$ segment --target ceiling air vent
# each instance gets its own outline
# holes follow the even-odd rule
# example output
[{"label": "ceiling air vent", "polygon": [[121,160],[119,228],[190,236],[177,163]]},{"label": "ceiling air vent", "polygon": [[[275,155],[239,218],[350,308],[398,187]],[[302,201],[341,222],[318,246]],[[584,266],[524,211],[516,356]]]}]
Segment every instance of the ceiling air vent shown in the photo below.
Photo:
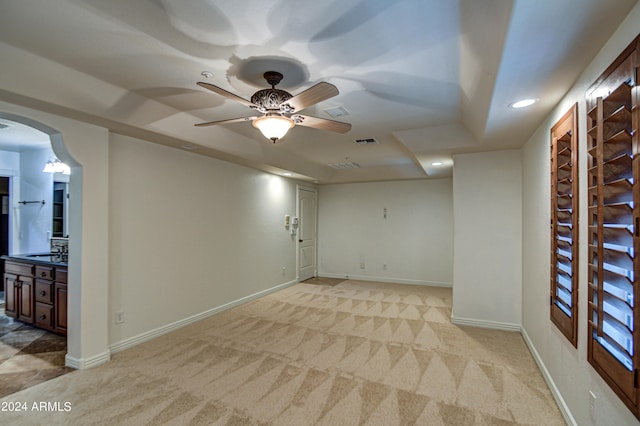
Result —
[{"label": "ceiling air vent", "polygon": [[377,144],[378,142],[376,139],[372,138],[366,138],[364,139],[356,139],[355,142],[359,145],[366,145]]},{"label": "ceiling air vent", "polygon": [[328,164],[328,166],[334,169],[353,169],[362,167],[357,163],[353,162],[345,162],[343,163],[332,163]]},{"label": "ceiling air vent", "polygon": [[333,118],[343,117],[346,116],[350,115],[348,111],[339,105],[338,107],[329,108],[324,110],[324,112],[331,116]]}]

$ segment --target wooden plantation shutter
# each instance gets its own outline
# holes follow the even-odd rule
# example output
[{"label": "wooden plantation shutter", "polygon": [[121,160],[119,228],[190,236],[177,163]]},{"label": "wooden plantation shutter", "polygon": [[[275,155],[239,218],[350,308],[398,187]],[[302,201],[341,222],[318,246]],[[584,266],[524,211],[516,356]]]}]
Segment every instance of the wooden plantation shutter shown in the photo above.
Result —
[{"label": "wooden plantation shutter", "polygon": [[640,399],[638,389],[638,305],[634,302],[638,299],[639,239],[640,162],[638,142],[639,94],[637,85],[639,36],[587,91],[587,145],[589,150],[588,229],[589,240],[588,307],[588,359],[591,364],[635,415],[640,418]]},{"label": "wooden plantation shutter", "polygon": [[578,246],[578,169],[577,103],[551,128],[551,280],[550,319],[576,348],[577,338],[578,276],[577,272]]}]

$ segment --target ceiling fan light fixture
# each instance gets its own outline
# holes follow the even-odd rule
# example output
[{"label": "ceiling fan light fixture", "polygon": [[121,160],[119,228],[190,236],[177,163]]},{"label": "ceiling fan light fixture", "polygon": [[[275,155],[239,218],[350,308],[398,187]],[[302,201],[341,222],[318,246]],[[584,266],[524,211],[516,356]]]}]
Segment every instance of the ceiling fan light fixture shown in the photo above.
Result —
[{"label": "ceiling fan light fixture", "polygon": [[265,137],[275,143],[280,139],[285,136],[289,129],[293,127],[295,124],[293,120],[287,117],[285,117],[276,113],[272,113],[255,119],[252,123],[254,127],[260,130]]}]

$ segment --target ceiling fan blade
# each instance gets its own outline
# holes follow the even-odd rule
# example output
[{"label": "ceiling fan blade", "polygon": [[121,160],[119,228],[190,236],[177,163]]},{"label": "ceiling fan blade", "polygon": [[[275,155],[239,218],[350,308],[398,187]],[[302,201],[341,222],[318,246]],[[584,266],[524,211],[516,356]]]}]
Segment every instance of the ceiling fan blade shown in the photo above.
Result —
[{"label": "ceiling fan blade", "polygon": [[195,124],[195,126],[200,127],[215,125],[232,123],[241,122],[252,121],[256,119],[258,117],[253,116],[251,117],[244,117],[232,119],[208,122]]},{"label": "ceiling fan blade", "polygon": [[285,102],[294,108],[294,111],[299,111],[320,102],[340,94],[336,86],[326,82],[321,82],[317,84],[291,98]]},{"label": "ceiling fan blade", "polygon": [[352,128],[351,124],[332,120],[315,117],[297,114],[291,117],[295,121],[296,125],[299,125],[324,130],[331,131],[339,133],[344,133],[348,132]]},{"label": "ceiling fan blade", "polygon": [[255,105],[249,101],[243,98],[225,90],[219,87],[208,83],[202,82],[197,82],[198,85],[220,95],[249,107],[255,107]]}]

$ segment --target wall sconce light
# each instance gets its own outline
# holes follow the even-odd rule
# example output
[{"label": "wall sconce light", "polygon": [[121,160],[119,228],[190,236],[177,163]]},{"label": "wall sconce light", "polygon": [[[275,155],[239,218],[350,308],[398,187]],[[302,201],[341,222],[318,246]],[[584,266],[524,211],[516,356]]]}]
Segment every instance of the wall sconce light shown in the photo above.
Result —
[{"label": "wall sconce light", "polygon": [[70,175],[70,167],[60,161],[59,159],[55,158],[55,160],[48,160],[44,168],[43,167],[43,172],[48,173],[61,173],[66,175]]}]

